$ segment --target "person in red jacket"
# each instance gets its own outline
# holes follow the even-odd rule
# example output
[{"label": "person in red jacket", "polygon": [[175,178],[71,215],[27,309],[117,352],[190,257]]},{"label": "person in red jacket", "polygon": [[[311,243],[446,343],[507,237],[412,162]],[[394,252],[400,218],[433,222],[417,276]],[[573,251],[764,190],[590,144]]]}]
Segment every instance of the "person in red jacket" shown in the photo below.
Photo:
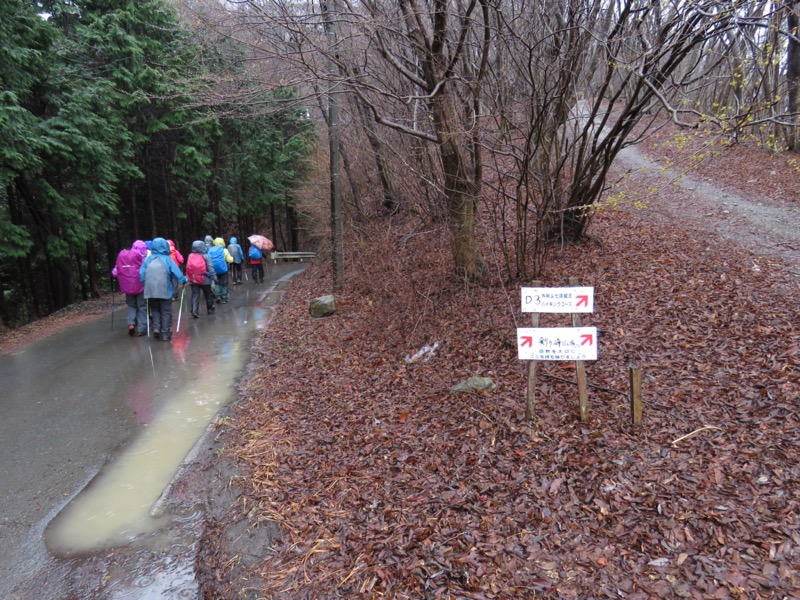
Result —
[{"label": "person in red jacket", "polygon": [[[170,257],[173,261],[178,266],[181,271],[184,271],[183,264],[184,266],[184,258],[181,253],[177,249],[172,239],[168,239],[167,242],[169,247],[170,253]],[[173,302],[178,300],[179,291],[176,285],[172,300]]]}]

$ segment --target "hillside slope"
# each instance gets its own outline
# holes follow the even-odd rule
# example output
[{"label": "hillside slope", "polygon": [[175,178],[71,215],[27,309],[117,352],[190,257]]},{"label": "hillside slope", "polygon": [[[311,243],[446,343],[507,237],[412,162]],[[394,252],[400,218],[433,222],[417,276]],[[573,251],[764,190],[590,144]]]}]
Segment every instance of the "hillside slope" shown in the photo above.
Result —
[{"label": "hillside slope", "polygon": [[[529,322],[519,311],[518,286],[463,288],[449,279],[445,231],[428,232],[409,246],[402,235],[372,232],[369,241],[348,248],[347,289],[337,296],[337,315],[316,321],[308,315],[308,301],[331,290],[329,266],[320,260],[294,281],[269,328],[255,344],[255,369],[219,435],[225,456],[237,462],[239,498],[224,518],[209,528],[203,554],[207,597],[353,598],[469,598],[598,597],[779,598],[800,596],[800,468],[797,463],[800,387],[798,277],[788,255],[765,251],[721,237],[717,220],[698,218],[699,194],[634,170],[619,179],[614,206],[601,212],[592,227],[592,242],[556,251],[545,284],[562,286],[571,275],[596,289],[596,312],[583,321],[600,329],[600,360],[589,365],[591,421],[580,423],[572,367],[562,363],[541,365],[535,421],[524,420],[527,365],[517,360],[514,329]],[[798,195],[794,165],[755,148],[740,147],[701,164],[692,175],[766,203]],[[248,559],[224,531],[240,523],[275,525],[274,547]],[[627,377],[631,363],[644,369],[645,424],[634,431],[628,420]],[[496,389],[456,395],[451,386],[474,375],[492,377]],[[648,141],[649,152],[689,156],[692,150],[655,145],[671,138]],[[439,344],[429,360],[407,361],[426,344]],[[545,316],[544,326],[569,325],[566,317]],[[633,199],[645,199],[646,207],[633,208]],[[657,201],[669,196],[672,210]]]}]

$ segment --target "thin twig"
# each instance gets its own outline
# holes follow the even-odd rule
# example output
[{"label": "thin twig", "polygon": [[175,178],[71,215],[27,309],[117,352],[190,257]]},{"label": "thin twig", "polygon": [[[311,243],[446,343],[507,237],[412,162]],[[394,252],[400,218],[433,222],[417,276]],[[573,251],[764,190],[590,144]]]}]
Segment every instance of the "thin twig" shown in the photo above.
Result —
[{"label": "thin twig", "polygon": [[[626,392],[604,387],[589,383],[587,383],[588,386],[599,390],[622,395],[628,396],[628,393]],[[577,382],[546,373],[542,373],[541,375],[559,381],[572,384],[577,386]]]},{"label": "thin twig", "polygon": [[712,429],[718,430],[722,430],[722,428],[714,426],[708,425],[704,425],[704,426],[695,430],[690,433],[680,437],[672,441],[671,444],[674,445],[683,440],[692,437],[702,431]]},{"label": "thin twig", "polygon": [[471,410],[480,414],[493,424],[495,424],[493,419],[487,415],[483,412],[471,406]]}]

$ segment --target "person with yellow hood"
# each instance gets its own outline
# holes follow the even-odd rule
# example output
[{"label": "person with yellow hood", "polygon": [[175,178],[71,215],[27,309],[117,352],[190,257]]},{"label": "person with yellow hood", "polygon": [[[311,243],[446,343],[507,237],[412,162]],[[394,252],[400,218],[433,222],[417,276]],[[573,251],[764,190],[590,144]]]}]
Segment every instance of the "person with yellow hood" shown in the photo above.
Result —
[{"label": "person with yellow hood", "polygon": [[224,238],[218,237],[213,240],[213,245],[208,249],[208,253],[217,276],[217,281],[215,285],[215,294],[217,299],[217,303],[228,303],[229,264],[233,263],[234,259],[225,246]]}]

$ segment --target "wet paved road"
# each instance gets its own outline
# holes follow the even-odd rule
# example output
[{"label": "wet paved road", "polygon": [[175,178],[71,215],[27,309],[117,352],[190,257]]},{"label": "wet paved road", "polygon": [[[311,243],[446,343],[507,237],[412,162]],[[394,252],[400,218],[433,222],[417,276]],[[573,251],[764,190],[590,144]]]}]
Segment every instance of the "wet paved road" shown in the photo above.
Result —
[{"label": "wet paved road", "polygon": [[[246,365],[251,334],[266,321],[265,297],[280,279],[286,280],[303,268],[299,265],[280,265],[268,269],[267,283],[257,286],[251,283],[232,287],[228,305],[217,305],[216,315],[195,320],[188,314],[189,292],[187,288],[180,333],[176,332],[178,304],[174,304],[173,343],[127,337],[124,305],[116,309],[112,331],[110,314],[29,345],[0,358],[0,405],[4,413],[0,423],[0,499],[3,507],[0,528],[0,598],[23,597],[20,582],[51,568],[50,581],[59,574],[44,543],[45,528],[98,473],[105,471],[156,423],[160,416],[171,411],[175,399],[194,392],[199,375],[210,380],[223,373],[229,377],[223,389],[203,389],[221,405],[233,398],[233,381]],[[52,589],[66,589],[54,583]]]}]

